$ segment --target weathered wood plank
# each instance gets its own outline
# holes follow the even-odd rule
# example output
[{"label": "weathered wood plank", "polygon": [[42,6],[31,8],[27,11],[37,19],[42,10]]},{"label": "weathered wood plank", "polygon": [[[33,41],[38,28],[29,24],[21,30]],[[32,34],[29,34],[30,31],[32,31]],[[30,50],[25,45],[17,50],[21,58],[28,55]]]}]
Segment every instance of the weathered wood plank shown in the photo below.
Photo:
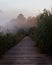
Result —
[{"label": "weathered wood plank", "polygon": [[[0,59],[0,65],[50,65],[52,63],[48,64],[47,61],[47,59],[44,55],[39,53],[38,50],[38,49],[35,45],[37,44],[30,39],[32,38],[26,37],[21,41],[21,42],[9,50],[5,55],[1,61]],[[34,46],[35,46],[35,47],[34,48]]]}]

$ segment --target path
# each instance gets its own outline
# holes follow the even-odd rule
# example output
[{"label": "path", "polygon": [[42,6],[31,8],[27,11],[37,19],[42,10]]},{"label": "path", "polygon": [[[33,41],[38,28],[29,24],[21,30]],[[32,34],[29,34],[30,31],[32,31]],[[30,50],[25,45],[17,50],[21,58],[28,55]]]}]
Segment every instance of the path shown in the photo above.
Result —
[{"label": "path", "polygon": [[[51,61],[48,62],[47,60],[49,59],[47,57],[42,54],[41,55],[38,51],[38,48],[36,47],[36,43],[33,42],[31,38],[27,37],[25,37],[21,42],[12,48],[7,52],[2,60],[0,60],[0,65],[48,65],[52,65],[50,62]],[[35,47],[34,48],[34,46],[35,46]],[[48,64],[48,63],[49,63],[50,64]]]}]

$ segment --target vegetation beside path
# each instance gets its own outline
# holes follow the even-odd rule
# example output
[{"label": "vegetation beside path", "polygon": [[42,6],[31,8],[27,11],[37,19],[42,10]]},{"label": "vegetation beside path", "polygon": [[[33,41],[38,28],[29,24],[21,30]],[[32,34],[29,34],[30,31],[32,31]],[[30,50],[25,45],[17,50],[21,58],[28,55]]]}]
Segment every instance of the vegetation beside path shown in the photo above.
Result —
[{"label": "vegetation beside path", "polygon": [[18,43],[20,42],[18,41],[21,41],[24,37],[25,35],[23,29],[20,30],[14,34],[10,33],[2,34],[0,34],[0,58],[2,58],[2,55],[9,49]]},{"label": "vegetation beside path", "polygon": [[45,53],[50,55],[51,57],[52,55],[52,13],[49,11],[45,9],[44,8],[43,14],[42,12],[39,16],[39,19],[37,23],[37,27],[34,27],[29,30],[29,33],[31,34],[29,34],[31,38],[35,41],[36,41],[38,47],[42,53]]}]

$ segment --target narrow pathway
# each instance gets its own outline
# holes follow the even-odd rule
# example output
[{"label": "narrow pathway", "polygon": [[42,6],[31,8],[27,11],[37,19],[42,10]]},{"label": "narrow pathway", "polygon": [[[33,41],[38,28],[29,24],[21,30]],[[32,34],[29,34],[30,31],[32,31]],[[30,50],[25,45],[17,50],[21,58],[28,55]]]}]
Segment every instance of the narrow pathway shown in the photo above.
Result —
[{"label": "narrow pathway", "polygon": [[27,37],[25,37],[21,42],[9,50],[5,55],[1,61],[0,59],[0,65],[52,65],[52,64],[49,60],[49,63],[48,60],[49,58],[44,55],[39,53],[38,50],[37,46],[36,48],[36,43],[33,42],[31,38]]}]

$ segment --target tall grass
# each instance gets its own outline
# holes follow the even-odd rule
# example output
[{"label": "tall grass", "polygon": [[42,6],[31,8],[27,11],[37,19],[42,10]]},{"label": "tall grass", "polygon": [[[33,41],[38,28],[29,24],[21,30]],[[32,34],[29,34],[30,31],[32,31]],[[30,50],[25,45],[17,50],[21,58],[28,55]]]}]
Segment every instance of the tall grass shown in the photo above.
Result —
[{"label": "tall grass", "polygon": [[40,18],[37,24],[37,28],[36,26],[33,31],[32,30],[30,34],[34,41],[36,41],[38,48],[42,51],[40,52],[46,53],[50,55],[52,55],[52,15],[49,11],[48,12],[45,8],[43,12],[40,16]]}]

